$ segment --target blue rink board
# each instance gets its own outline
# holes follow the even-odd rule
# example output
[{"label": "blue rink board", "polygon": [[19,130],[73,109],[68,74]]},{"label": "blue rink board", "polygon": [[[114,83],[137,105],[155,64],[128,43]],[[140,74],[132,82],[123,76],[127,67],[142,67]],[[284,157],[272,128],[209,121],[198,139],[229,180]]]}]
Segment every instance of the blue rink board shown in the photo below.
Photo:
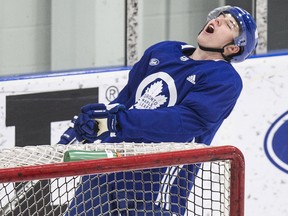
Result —
[{"label": "blue rink board", "polygon": [[[96,73],[111,72],[127,70],[131,70],[131,67],[124,66],[122,67],[115,67],[95,68],[74,69],[67,70],[51,71],[50,71],[34,73],[30,73],[18,75],[5,76],[1,77],[0,75],[0,82],[6,81],[21,80],[29,79],[46,78],[56,77],[63,76],[68,76],[79,75]],[[263,54],[254,55],[250,57],[250,59],[259,58],[274,57],[279,56],[288,55],[288,50],[283,51],[279,52],[274,52]]]},{"label": "blue rink board", "polygon": [[63,76],[71,76],[76,75],[91,74],[96,73],[111,72],[120,71],[129,70],[132,68],[130,67],[126,67],[122,66],[124,67],[119,67],[99,68],[92,68],[64,70],[58,71],[48,71],[44,72],[32,73],[17,75],[5,76],[1,77],[0,75],[0,82],[6,81],[23,80],[29,79],[46,78],[56,77]]}]

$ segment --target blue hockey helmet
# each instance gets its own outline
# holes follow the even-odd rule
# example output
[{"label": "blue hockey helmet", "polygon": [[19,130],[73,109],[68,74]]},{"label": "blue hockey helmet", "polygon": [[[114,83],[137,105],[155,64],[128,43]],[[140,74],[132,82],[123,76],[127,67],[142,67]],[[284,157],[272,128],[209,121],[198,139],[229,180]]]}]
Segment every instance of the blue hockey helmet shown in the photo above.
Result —
[{"label": "blue hockey helmet", "polygon": [[234,6],[223,6],[215,9],[210,12],[207,17],[207,22],[218,17],[222,13],[228,13],[232,15],[236,21],[239,26],[240,30],[239,36],[237,36],[234,40],[234,44],[240,47],[241,51],[237,54],[230,57],[230,61],[233,62],[242,62],[252,54],[256,48],[258,43],[258,35],[256,23],[252,16],[246,11],[238,7]]}]

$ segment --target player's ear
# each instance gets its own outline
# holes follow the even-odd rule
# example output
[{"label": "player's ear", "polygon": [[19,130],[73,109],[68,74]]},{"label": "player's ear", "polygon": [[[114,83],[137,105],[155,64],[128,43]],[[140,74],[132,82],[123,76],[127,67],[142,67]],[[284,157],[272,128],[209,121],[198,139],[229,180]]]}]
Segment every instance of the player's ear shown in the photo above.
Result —
[{"label": "player's ear", "polygon": [[232,55],[238,53],[240,51],[240,47],[235,45],[229,45],[225,47],[226,51],[230,54],[227,55],[231,55],[232,53]]}]

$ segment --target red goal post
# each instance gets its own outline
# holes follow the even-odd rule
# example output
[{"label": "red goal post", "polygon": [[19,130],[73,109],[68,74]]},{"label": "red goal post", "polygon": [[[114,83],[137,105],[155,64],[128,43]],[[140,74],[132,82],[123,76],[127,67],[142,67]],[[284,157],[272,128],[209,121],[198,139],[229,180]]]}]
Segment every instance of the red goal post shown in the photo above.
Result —
[{"label": "red goal post", "polygon": [[[245,165],[243,154],[238,148],[231,146],[227,146],[209,147],[201,144],[178,143],[139,144],[131,143],[123,143],[119,144],[91,144],[79,145],[79,144],[67,146],[63,145],[47,146],[33,146],[0,150],[0,210],[0,216],[5,215],[34,215],[34,213],[39,211],[48,212],[47,215],[61,215],[66,211],[72,198],[68,199],[69,195],[62,195],[69,192],[71,197],[71,189],[66,191],[68,183],[71,185],[71,177],[74,178],[72,182],[74,191],[79,187],[79,179],[76,185],[75,178],[82,176],[114,173],[127,171],[138,172],[138,170],[194,164],[199,170],[193,179],[193,186],[191,192],[192,196],[187,197],[188,206],[185,215],[209,215],[213,216],[219,215],[244,216],[244,187]],[[64,152],[68,149],[100,150],[107,149],[119,152],[123,155],[120,157],[70,162],[63,162],[63,158]],[[58,200],[51,204],[46,202],[38,207],[33,202],[40,203],[44,196],[49,196],[50,201],[55,194],[59,194],[59,190],[61,194]],[[54,195],[53,196],[52,186],[59,185],[59,181],[61,184],[58,189],[54,189]],[[27,197],[33,200],[32,204],[27,202]],[[46,205],[50,206],[48,211],[44,209]],[[206,195],[208,190],[211,195]],[[209,168],[206,171],[206,163]],[[41,185],[37,185],[40,181]],[[208,185],[208,189],[204,188]]]}]

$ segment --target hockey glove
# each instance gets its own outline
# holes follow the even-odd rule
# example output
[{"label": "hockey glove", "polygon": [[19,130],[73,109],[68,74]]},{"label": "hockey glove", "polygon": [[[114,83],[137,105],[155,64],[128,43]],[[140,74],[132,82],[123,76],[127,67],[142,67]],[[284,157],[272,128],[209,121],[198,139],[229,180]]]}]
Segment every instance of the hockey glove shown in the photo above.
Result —
[{"label": "hockey glove", "polygon": [[81,108],[81,113],[75,123],[74,127],[76,131],[76,136],[79,141],[85,140],[90,143],[91,143],[98,139],[104,133],[109,131],[111,136],[115,136],[117,131],[119,130],[119,126],[116,118],[116,114],[120,111],[125,110],[125,106],[121,104],[113,104],[109,105],[99,104],[89,104]]},{"label": "hockey glove", "polygon": [[90,118],[89,115],[88,115],[84,113],[80,113],[76,121],[75,122],[74,127],[76,134],[76,139],[81,142],[81,141],[85,141],[85,143],[93,143],[97,138],[97,132],[99,131],[98,126],[98,124],[96,120]]},{"label": "hockey glove", "polygon": [[76,140],[76,133],[74,129],[74,124],[77,118],[77,116],[74,116],[74,117],[71,121],[68,129],[64,132],[60,138],[60,142],[59,140],[58,144],[65,144],[65,145],[74,143]]}]

